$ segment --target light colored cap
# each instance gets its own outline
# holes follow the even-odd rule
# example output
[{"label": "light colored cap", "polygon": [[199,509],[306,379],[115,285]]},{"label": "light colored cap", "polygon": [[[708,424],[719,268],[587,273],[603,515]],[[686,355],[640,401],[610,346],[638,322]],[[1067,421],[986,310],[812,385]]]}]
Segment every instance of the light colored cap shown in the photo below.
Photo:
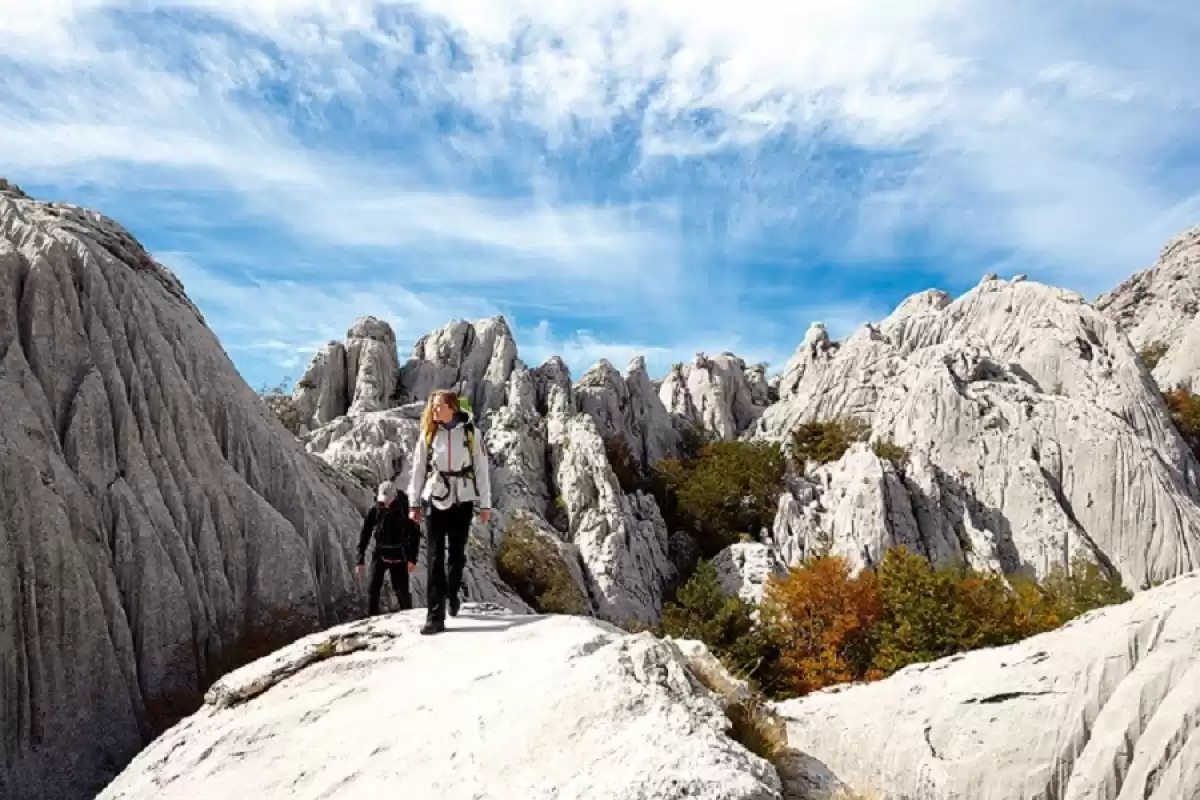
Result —
[{"label": "light colored cap", "polygon": [[377,495],[377,501],[383,504],[389,504],[397,497],[397,489],[392,481],[385,481],[379,484]]}]

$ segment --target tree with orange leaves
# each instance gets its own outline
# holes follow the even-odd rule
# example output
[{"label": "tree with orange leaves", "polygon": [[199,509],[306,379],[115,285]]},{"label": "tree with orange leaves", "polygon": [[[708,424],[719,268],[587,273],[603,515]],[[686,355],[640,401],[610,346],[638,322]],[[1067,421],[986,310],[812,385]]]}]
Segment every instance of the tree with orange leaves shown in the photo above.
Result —
[{"label": "tree with orange leaves", "polygon": [[799,695],[836,683],[882,677],[882,673],[870,670],[874,649],[872,632],[881,609],[875,574],[868,570],[853,576],[844,558],[832,556],[814,558],[801,566],[792,568],[787,577],[769,579],[762,611],[780,649],[780,663],[785,673],[788,692]]}]

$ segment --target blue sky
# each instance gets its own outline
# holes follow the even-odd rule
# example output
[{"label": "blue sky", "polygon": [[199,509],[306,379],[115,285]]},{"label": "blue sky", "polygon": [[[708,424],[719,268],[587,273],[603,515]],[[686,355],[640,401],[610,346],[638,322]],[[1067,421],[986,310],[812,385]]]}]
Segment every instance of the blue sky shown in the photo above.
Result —
[{"label": "blue sky", "polygon": [[403,358],[416,337],[453,319],[506,314],[527,363],[561,353],[577,375],[601,356],[620,366],[643,353],[655,374],[703,349],[781,366],[814,319],[841,336],[931,285],[960,294],[987,272],[1023,273],[1094,295],[1152,261],[1167,239],[1200,218],[1200,6],[1190,0],[1034,2],[1030,0],[744,0],[725,2],[662,0],[257,0],[42,0],[0,4],[0,173],[37,197],[89,204],[121,222],[180,277],[244,376],[255,387],[299,376],[315,348],[370,313],[395,326]]}]

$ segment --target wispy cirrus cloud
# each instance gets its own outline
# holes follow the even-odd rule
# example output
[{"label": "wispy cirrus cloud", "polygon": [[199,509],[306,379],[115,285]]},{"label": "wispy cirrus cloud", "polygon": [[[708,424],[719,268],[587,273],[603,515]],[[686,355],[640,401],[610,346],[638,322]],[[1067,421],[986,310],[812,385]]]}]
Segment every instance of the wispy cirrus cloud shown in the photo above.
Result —
[{"label": "wispy cirrus cloud", "polygon": [[95,198],[160,251],[182,251],[199,266],[184,282],[205,309],[226,305],[214,324],[232,348],[268,354],[306,347],[317,331],[238,318],[235,309],[259,293],[284,303],[322,297],[321,330],[341,330],[375,307],[404,331],[499,311],[517,319],[533,350],[567,347],[579,363],[610,352],[615,363],[637,348],[664,360],[689,350],[740,348],[785,355],[804,332],[799,317],[881,316],[906,293],[934,284],[958,291],[998,263],[1093,294],[1149,260],[1168,236],[1200,217],[1200,89],[1184,78],[1199,66],[1200,9],[1183,0],[1155,4],[960,0],[666,3],[614,0],[582,4],[540,0],[158,0],[46,0],[0,7],[0,152],[11,177],[75,199]]}]

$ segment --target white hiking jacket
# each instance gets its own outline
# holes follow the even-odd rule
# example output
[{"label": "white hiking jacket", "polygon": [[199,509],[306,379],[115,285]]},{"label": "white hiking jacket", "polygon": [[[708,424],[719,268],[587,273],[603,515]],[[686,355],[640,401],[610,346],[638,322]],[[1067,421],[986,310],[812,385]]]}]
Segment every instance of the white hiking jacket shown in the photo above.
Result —
[{"label": "white hiking jacket", "polygon": [[[411,508],[419,508],[426,499],[437,508],[444,510],[459,502],[475,502],[480,509],[491,509],[489,462],[484,450],[482,433],[476,428],[473,435],[475,446],[473,453],[469,453],[464,421],[448,430],[439,424],[431,445],[427,445],[423,432],[418,438],[407,492]],[[441,473],[461,471],[469,464],[474,463],[475,476],[465,475],[456,477],[446,476]],[[426,476],[427,468],[431,463],[434,469]]]}]

